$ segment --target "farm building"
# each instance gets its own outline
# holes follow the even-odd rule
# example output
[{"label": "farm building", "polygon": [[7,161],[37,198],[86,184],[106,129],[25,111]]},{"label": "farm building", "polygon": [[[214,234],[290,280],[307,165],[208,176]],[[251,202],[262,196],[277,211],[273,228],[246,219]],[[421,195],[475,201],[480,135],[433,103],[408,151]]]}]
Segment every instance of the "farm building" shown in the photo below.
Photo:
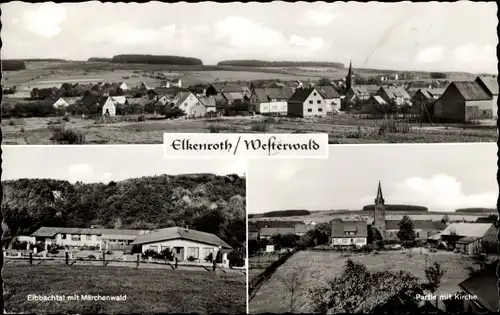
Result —
[{"label": "farm building", "polygon": [[189,261],[204,262],[211,253],[214,259],[220,250],[223,255],[225,260],[227,260],[227,253],[231,251],[232,247],[226,243],[216,235],[186,228],[176,227],[155,230],[150,233],[139,236],[134,240],[133,245],[141,246],[142,252],[149,250],[153,250],[156,252],[161,252],[167,248],[171,250],[179,261]]},{"label": "farm building", "polygon": [[363,106],[364,111],[367,112],[371,112],[373,109],[378,108],[383,108],[384,106],[388,106],[388,103],[380,96],[376,95],[372,95],[366,102]]},{"label": "farm building", "polygon": [[223,93],[239,92],[239,93],[243,92],[243,93],[247,92],[241,86],[234,84],[230,84],[214,83],[207,88],[205,92],[207,96],[216,95],[220,95]]},{"label": "farm building", "polygon": [[341,106],[341,97],[338,91],[332,86],[315,86],[319,93],[321,93],[326,102],[327,107],[327,111],[328,113],[335,112],[339,111]]},{"label": "farm building", "polygon": [[428,106],[440,98],[443,93],[446,89],[435,89],[421,88],[416,90],[412,97],[410,101],[412,105],[412,112],[416,114],[421,114],[428,110]]},{"label": "farm building", "polygon": [[440,239],[447,242],[453,241],[455,238],[457,247],[463,254],[472,254],[475,247],[479,246],[487,250],[492,244],[496,244],[496,238],[498,230],[493,223],[451,223],[445,230],[437,234],[432,238],[436,239]]},{"label": "farm building", "polygon": [[56,108],[65,108],[76,103],[79,98],[77,97],[61,97],[56,101],[54,102],[53,107]]},{"label": "farm building", "polygon": [[105,116],[115,116],[116,114],[116,106],[121,105],[128,105],[129,103],[126,97],[124,96],[116,96],[112,97],[110,96],[108,97],[101,98],[101,99],[98,105],[103,107],[102,108],[102,115]]},{"label": "farm building", "polygon": [[202,96],[198,97],[199,101],[205,106],[206,110],[207,113],[214,112],[216,112],[216,101],[214,96]]},{"label": "farm building", "polygon": [[480,76],[476,78],[475,82],[477,82],[492,98],[492,117],[497,119],[498,103],[497,105],[499,88],[497,78],[496,76]]},{"label": "farm building", "polygon": [[401,106],[409,103],[411,98],[407,91],[402,87],[400,86],[394,87],[396,86],[383,86],[381,87],[380,87],[376,94],[376,95],[381,97],[388,103],[393,103],[397,105],[397,106]]},{"label": "farm building", "polygon": [[493,262],[493,263],[486,265],[484,269],[478,272],[459,284],[463,294],[468,294],[477,298],[475,299],[463,299],[463,312],[466,312],[470,314],[490,313],[494,313],[498,312],[498,306],[499,302],[498,293],[498,280],[496,272],[498,261]]},{"label": "farm building", "polygon": [[301,89],[297,89],[288,101],[288,116],[297,117],[303,117],[326,116],[327,114],[327,105],[325,100],[321,94],[316,88],[305,88]]},{"label": "farm building", "polygon": [[249,111],[254,112],[260,114],[266,114],[270,115],[274,114],[283,115],[287,115],[288,111],[288,103],[289,95],[288,91],[283,88],[257,88],[252,91],[250,98],[250,104]]},{"label": "farm building", "polygon": [[190,92],[179,92],[172,101],[175,107],[179,108],[185,112],[187,118],[191,118],[204,117],[206,113],[206,108],[194,94]]},{"label": "farm building", "polygon": [[41,227],[31,235],[38,242],[43,242],[46,248],[50,245],[73,247],[97,247],[101,250],[111,247],[117,246],[130,245],[134,239],[140,235],[148,233],[148,231],[140,230],[112,229],[88,228],[45,227]]},{"label": "farm building", "polygon": [[358,247],[365,246],[367,243],[368,232],[367,225],[367,221],[343,221],[338,219],[332,221],[331,245],[335,247],[338,246],[354,246]]},{"label": "farm building", "polygon": [[474,81],[459,81],[451,83],[433,107],[433,111],[434,117],[441,120],[458,121],[464,122],[473,120],[484,119],[490,119],[493,117],[492,104],[493,97],[488,94],[481,86],[480,84]]}]

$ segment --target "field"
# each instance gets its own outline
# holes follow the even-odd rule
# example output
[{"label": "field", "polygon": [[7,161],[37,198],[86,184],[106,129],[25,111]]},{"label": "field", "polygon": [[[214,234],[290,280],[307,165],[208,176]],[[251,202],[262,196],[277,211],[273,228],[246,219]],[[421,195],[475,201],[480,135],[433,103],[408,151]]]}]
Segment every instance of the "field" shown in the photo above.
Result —
[{"label": "field", "polygon": [[[249,304],[250,313],[282,313],[290,311],[289,304],[290,297],[278,275],[286,279],[298,268],[303,267],[302,283],[296,296],[297,302],[295,312],[311,313],[311,306],[307,294],[308,288],[321,286],[328,280],[340,275],[343,271],[347,257],[342,257],[340,253],[332,252],[322,252],[302,251],[297,253],[278,269],[274,275],[265,283],[261,287]],[[377,255],[355,255],[348,257],[366,265],[368,269],[377,270],[386,268],[392,270],[406,270],[425,281],[425,274],[426,254],[420,254],[418,250],[414,248],[412,258],[400,251],[381,252]],[[448,252],[438,252],[436,253],[428,253],[432,262],[437,261],[446,269],[446,273],[436,294],[453,293],[459,290],[458,284],[467,278],[473,264],[470,260],[459,255]]]},{"label": "field", "polygon": [[[362,119],[348,114],[315,119],[285,118],[274,119],[271,123],[267,123],[265,118],[259,116],[247,117],[233,117],[181,120],[148,120],[144,122],[130,122],[123,121],[112,123],[98,124],[92,119],[82,119],[78,117],[72,117],[70,122],[65,123],[67,127],[78,129],[86,134],[86,144],[160,144],[163,140],[163,133],[206,133],[216,130],[221,133],[329,133],[329,144],[392,143],[430,143],[461,142],[495,142],[498,136],[494,123],[489,121],[482,125],[464,125],[434,126],[405,123],[410,128],[408,133],[385,133],[380,135],[378,131],[384,120],[376,120]],[[53,132],[49,129],[49,124],[58,120],[54,118],[44,118],[6,119],[2,120],[3,144],[51,144],[50,138]]]},{"label": "field", "polygon": [[[214,312],[221,313],[242,313],[246,311],[246,280],[244,275],[211,273],[200,271],[177,271],[161,269],[142,269],[115,267],[79,266],[58,266],[48,265],[34,266],[24,265],[12,266],[8,265],[3,268],[5,310],[9,312],[26,313],[116,313],[194,313],[205,314]],[[84,294],[109,296],[126,295],[126,301],[66,301],[58,302],[54,301],[36,302],[27,300],[28,294],[47,295],[63,295],[67,296]]]}]

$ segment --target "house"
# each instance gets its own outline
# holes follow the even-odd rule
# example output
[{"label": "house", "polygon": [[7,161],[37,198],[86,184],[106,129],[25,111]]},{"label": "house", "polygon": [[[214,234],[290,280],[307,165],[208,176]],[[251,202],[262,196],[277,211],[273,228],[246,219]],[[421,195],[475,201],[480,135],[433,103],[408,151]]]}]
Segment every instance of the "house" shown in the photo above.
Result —
[{"label": "house", "polygon": [[295,234],[295,229],[293,226],[292,228],[288,227],[265,227],[260,229],[260,231],[259,235],[261,239],[270,239],[273,235],[280,234]]},{"label": "house", "polygon": [[57,109],[58,108],[65,108],[71,105],[77,104],[76,103],[79,98],[75,97],[69,98],[71,97],[62,97],[53,103],[53,107]]},{"label": "house", "polygon": [[497,105],[498,99],[499,86],[498,84],[497,77],[495,76],[478,76],[475,81],[477,83],[486,91],[488,95],[492,97],[492,117],[496,119],[497,117],[498,103]]},{"label": "house", "polygon": [[[416,240],[425,240],[431,235],[437,232],[435,223],[431,220],[412,220],[414,225],[414,229]],[[400,240],[397,236],[399,229],[399,220],[386,220],[386,233],[384,239],[387,240]]]},{"label": "house", "polygon": [[234,92],[241,92],[245,93],[245,91],[241,86],[234,84],[229,84],[215,83],[211,85],[206,89],[206,96],[216,95],[220,95],[225,92],[227,93]]},{"label": "house", "polygon": [[123,91],[129,90],[130,89],[126,83],[124,82],[120,82],[118,87]]},{"label": "house", "polygon": [[141,230],[113,229],[89,228],[50,227],[41,227],[31,235],[38,242],[43,242],[46,248],[50,246],[77,247],[97,247],[101,250],[116,246],[131,245],[134,239],[140,235],[147,234],[149,231]]},{"label": "house", "polygon": [[166,95],[161,96],[157,97],[156,103],[161,105],[164,106],[168,105],[172,103],[172,99],[168,96]]},{"label": "house", "polygon": [[367,245],[368,230],[366,221],[343,221],[338,219],[332,221],[331,245],[334,247],[353,246],[359,247]]},{"label": "house", "polygon": [[159,253],[168,248],[173,252],[178,261],[190,261],[203,262],[208,259],[210,253],[214,259],[219,251],[226,253],[233,248],[217,236],[213,234],[180,227],[171,227],[169,228],[159,229],[147,234],[142,235],[138,237],[133,241],[133,245],[140,246],[143,253],[148,250],[152,250]]},{"label": "house", "polygon": [[461,294],[467,295],[475,297],[475,299],[462,299],[463,303],[463,311],[470,314],[491,313],[497,313],[499,307],[498,284],[498,279],[496,274],[496,270],[498,265],[498,261],[493,262],[493,263],[486,265],[484,269],[478,272],[459,284],[462,291]]},{"label": "house", "polygon": [[201,96],[197,98],[199,99],[199,101],[205,106],[206,110],[207,113],[216,112],[216,100],[214,96]]},{"label": "house", "polygon": [[100,100],[98,105],[101,107],[102,105],[102,115],[105,116],[115,116],[116,114],[116,107],[120,105],[129,105],[127,98],[124,96],[113,96],[115,97],[107,96],[109,97],[104,97]]},{"label": "house", "polygon": [[181,79],[175,79],[171,80],[166,80],[164,83],[164,87],[168,88],[175,87],[181,88],[182,87],[182,83]]},{"label": "house", "polygon": [[249,103],[249,111],[264,115],[287,115],[288,111],[288,103],[290,89],[280,88],[255,88],[252,92]]},{"label": "house", "polygon": [[493,118],[492,102],[493,97],[486,92],[481,86],[480,84],[474,81],[455,81],[450,84],[443,94],[434,105],[433,110],[434,117],[441,120],[458,121],[463,122],[481,119],[489,119]]},{"label": "house", "polygon": [[419,114],[425,111],[428,106],[433,103],[441,97],[445,90],[441,88],[436,89],[420,88],[415,91],[410,100],[412,106],[412,110],[415,114]]},{"label": "house", "polygon": [[365,101],[369,99],[371,95],[375,95],[377,92],[379,88],[377,85],[352,85],[347,91],[345,96],[345,100],[351,102],[355,103]]},{"label": "house", "polygon": [[374,108],[381,108],[385,106],[388,106],[388,103],[380,96],[376,95],[372,95],[366,102],[366,104],[364,104],[364,107],[366,111],[369,111]]},{"label": "house", "polygon": [[179,92],[172,101],[175,107],[179,108],[185,112],[187,118],[191,118],[204,117],[206,113],[206,108],[194,94],[190,92]]},{"label": "house", "polygon": [[302,89],[297,89],[290,99],[288,101],[288,116],[297,117],[303,117],[326,116],[327,114],[327,105],[325,100],[320,92],[315,88],[300,88]]},{"label": "house", "polygon": [[498,230],[493,223],[452,223],[443,231],[436,235],[442,240],[448,242],[455,240],[457,244],[455,245],[463,254],[472,254],[474,250],[477,246],[486,249],[497,242],[496,238]]},{"label": "house", "polygon": [[248,230],[248,240],[258,240],[259,238],[259,229],[254,227],[250,227],[249,225]]},{"label": "house", "polygon": [[388,103],[393,103],[397,105],[397,106],[401,106],[410,102],[411,98],[410,96],[404,88],[400,86],[383,86],[381,87],[380,87],[376,94],[376,95],[381,97]]},{"label": "house", "polygon": [[226,99],[228,105],[232,105],[235,101],[242,101],[244,98],[244,93],[243,91],[241,92],[224,92],[220,94]]},{"label": "house", "polygon": [[294,226],[294,234],[298,236],[301,236],[305,234],[310,230],[314,229],[314,225],[298,224]]},{"label": "house", "polygon": [[315,86],[319,93],[321,93],[326,102],[327,108],[327,113],[330,113],[340,111],[341,103],[341,97],[339,92],[332,86]]},{"label": "house", "polygon": [[141,90],[145,91],[146,90],[151,90],[153,89],[149,87],[145,82],[141,82],[138,88]]}]

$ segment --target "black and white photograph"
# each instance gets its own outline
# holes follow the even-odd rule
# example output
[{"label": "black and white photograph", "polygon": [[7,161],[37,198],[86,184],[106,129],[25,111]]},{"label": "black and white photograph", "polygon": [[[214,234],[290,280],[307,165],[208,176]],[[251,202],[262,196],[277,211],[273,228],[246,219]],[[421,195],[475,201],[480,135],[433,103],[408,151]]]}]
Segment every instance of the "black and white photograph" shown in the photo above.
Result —
[{"label": "black and white photograph", "polygon": [[15,1],[2,4],[2,130],[4,145],[98,144],[160,144],[164,133],[328,133],[330,144],[398,143],[493,142],[497,139],[496,123],[498,90],[497,73],[497,4],[493,2],[427,2],[369,3],[347,2],[288,3],[277,1],[266,3],[160,3],[102,3],[96,1],[58,4],[51,2],[26,3]]},{"label": "black and white photograph", "polygon": [[332,314],[339,313],[408,314],[451,313],[463,312],[474,313],[497,312],[499,302],[496,271],[498,263],[497,240],[497,211],[498,187],[496,180],[498,147],[494,144],[403,144],[395,145],[330,146],[329,158],[324,160],[268,160],[266,164],[250,161],[248,167],[248,198],[249,314],[272,313],[311,313]]},{"label": "black and white photograph", "polygon": [[161,146],[3,146],[2,184],[3,190],[2,214],[3,286],[5,312],[12,314],[113,314],[194,313],[198,314],[221,313],[232,314],[245,313],[247,309],[246,163],[236,160],[185,160],[164,160]]}]

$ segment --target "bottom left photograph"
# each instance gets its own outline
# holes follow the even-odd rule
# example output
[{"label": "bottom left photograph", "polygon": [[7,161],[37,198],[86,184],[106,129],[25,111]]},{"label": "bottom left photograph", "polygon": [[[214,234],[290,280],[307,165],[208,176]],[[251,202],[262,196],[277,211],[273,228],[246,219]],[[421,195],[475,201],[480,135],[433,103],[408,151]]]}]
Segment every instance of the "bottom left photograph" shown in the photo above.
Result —
[{"label": "bottom left photograph", "polygon": [[3,292],[5,312],[11,313],[199,313],[247,313],[246,161],[218,159],[192,160],[164,159],[162,145],[126,146],[3,146],[2,177],[3,194],[2,205]]}]

